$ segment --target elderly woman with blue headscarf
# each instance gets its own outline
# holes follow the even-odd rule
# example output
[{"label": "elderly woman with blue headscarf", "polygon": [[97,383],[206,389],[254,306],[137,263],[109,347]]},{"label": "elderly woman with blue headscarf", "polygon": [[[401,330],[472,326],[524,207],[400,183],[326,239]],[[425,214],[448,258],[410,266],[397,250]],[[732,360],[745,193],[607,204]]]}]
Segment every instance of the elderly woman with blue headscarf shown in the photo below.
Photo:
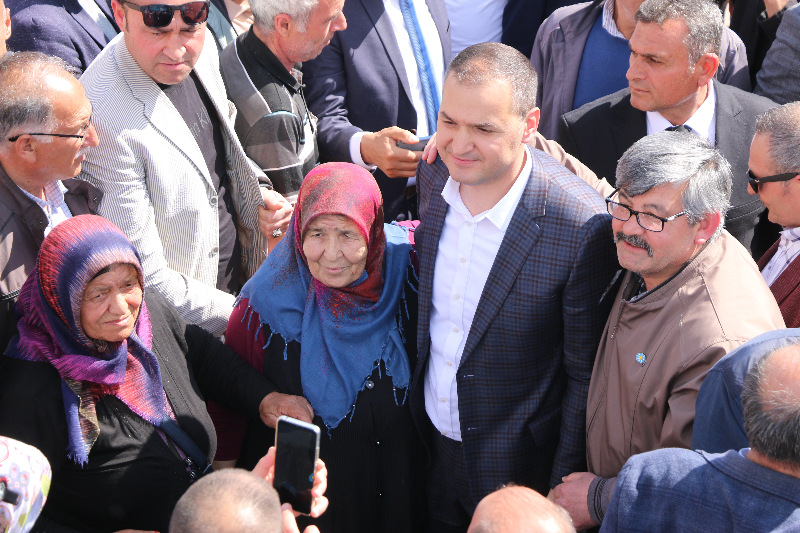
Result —
[{"label": "elderly woman with blue headscarf", "polygon": [[33,531],[94,533],[130,529],[167,532],[173,506],[214,455],[217,439],[201,393],[249,415],[259,418],[273,387],[208,332],[182,321],[173,307],[156,292],[144,289],[141,262],[134,247],[117,227],[101,217],[86,215],[71,218],[53,228],[42,244],[36,267],[23,286],[17,304],[19,336],[14,338],[0,361],[0,434],[41,449],[53,469],[49,496]]},{"label": "elderly woman with blue headscarf", "polygon": [[[365,169],[346,163],[329,163],[313,169],[303,182],[288,233],[245,287],[229,322],[225,342],[273,383],[278,391],[267,398],[275,415],[297,408],[307,411],[305,418],[321,427],[321,457],[328,467],[328,510],[316,523],[325,533],[364,533],[421,532],[423,447],[411,417],[406,393],[416,358],[416,293],[410,282],[416,279],[411,266],[412,252],[407,229],[383,223],[382,199],[375,180]],[[257,419],[244,420],[211,407],[210,411],[217,427],[220,448],[218,459],[238,459],[237,466],[250,468],[274,440],[273,430]]]}]

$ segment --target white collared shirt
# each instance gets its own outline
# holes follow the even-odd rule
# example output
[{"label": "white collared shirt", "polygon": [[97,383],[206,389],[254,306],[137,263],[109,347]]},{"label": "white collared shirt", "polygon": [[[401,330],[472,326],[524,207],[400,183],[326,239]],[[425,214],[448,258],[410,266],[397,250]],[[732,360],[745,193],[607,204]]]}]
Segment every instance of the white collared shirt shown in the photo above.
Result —
[{"label": "white collared shirt", "polygon": [[439,241],[434,272],[430,327],[431,349],[424,385],[426,411],[435,428],[448,438],[461,441],[456,374],[479,301],[496,256],[531,173],[532,162],[530,149],[526,148],[526,162],[520,174],[506,195],[490,210],[472,216],[461,199],[459,183],[449,178],[441,194],[449,206]]},{"label": "white collared shirt", "polygon": [[445,0],[448,17],[450,21],[451,41],[451,57],[454,57],[464,49],[476,43],[491,42],[500,42],[503,31],[502,18],[508,0]]},{"label": "white collared shirt", "polygon": [[[399,0],[383,0],[384,8],[392,27],[401,55],[405,73],[409,83],[410,95],[408,95],[416,112],[416,133],[418,137],[428,136],[429,131],[422,87],[419,74],[410,39],[400,8]],[[435,81],[441,100],[441,90],[445,68],[442,47],[439,33],[425,0],[410,0],[413,4],[431,63],[431,69],[437,77]],[[365,164],[362,158],[360,147],[361,139],[366,132],[358,132],[351,137],[349,146],[352,163],[372,170],[377,167]],[[414,183],[414,178],[410,178],[409,185]]]},{"label": "white collared shirt", "polygon": [[65,201],[64,194],[67,190],[60,180],[55,180],[45,184],[44,188],[45,200],[40,199],[21,188],[20,189],[24,194],[40,206],[48,220],[48,224],[44,231],[45,237],[58,224],[72,217],[72,215]]},{"label": "white collared shirt", "polygon": [[[698,110],[683,124],[690,127],[693,133],[705,139],[713,145],[715,145],[716,113],[716,99],[714,86],[713,82],[708,82],[708,94],[705,100]],[[650,135],[662,131],[674,125],[662,116],[660,112],[655,111],[651,112],[647,112],[647,134]]]},{"label": "white collared shirt", "polygon": [[615,5],[615,0],[605,0],[602,15],[602,26],[612,36],[627,40],[619,30],[614,19]]},{"label": "white collared shirt", "polygon": [[789,265],[800,255],[800,228],[791,228],[782,230],[778,248],[773,256],[762,271],[762,275],[768,286],[772,285]]}]

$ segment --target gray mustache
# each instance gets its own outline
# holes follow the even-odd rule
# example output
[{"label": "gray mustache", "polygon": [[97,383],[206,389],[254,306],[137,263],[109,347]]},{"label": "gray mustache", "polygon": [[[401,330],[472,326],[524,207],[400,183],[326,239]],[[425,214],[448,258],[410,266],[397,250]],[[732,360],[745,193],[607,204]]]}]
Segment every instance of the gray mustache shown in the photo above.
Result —
[{"label": "gray mustache", "polygon": [[646,241],[639,236],[635,235],[628,235],[621,232],[619,232],[614,235],[614,244],[618,243],[619,241],[623,241],[633,246],[641,248],[647,251],[649,257],[653,257],[653,250]]}]

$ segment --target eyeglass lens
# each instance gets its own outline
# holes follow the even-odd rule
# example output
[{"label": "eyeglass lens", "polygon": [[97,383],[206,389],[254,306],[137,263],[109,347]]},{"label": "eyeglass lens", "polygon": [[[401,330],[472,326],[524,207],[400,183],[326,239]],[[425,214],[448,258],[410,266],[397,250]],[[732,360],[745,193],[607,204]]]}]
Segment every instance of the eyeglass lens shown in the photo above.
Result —
[{"label": "eyeglass lens", "polygon": [[196,25],[206,21],[209,13],[208,4],[206,1],[196,1],[177,6],[162,4],[155,4],[144,6],[138,6],[138,10],[142,13],[144,24],[149,27],[159,28],[169,25],[172,21],[175,10],[180,10],[183,21],[187,24],[192,25]]},{"label": "eyeglass lens", "polygon": [[[658,232],[663,230],[663,221],[647,213],[638,213],[636,216],[638,224],[646,230]],[[631,210],[627,207],[614,201],[608,201],[607,203],[609,215],[621,221],[626,221],[630,219],[632,215]]]}]

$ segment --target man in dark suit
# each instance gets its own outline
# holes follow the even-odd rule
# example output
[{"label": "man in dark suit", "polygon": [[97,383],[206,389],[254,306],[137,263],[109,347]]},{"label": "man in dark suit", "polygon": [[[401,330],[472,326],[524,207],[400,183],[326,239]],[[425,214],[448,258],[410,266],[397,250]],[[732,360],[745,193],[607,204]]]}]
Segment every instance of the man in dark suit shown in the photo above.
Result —
[{"label": "man in dark suit", "polygon": [[800,348],[796,339],[762,358],[748,373],[743,386],[744,426],[751,447],[719,454],[668,448],[637,455],[627,462],[618,479],[601,533],[624,531],[672,532],[723,531],[750,531],[795,532],[800,530],[800,455],[797,444],[800,438]]},{"label": "man in dark suit", "polygon": [[617,268],[608,214],[599,194],[543,152],[525,147],[537,130],[539,111],[535,106],[536,75],[528,60],[513,48],[497,43],[482,43],[465,49],[452,61],[445,79],[437,132],[439,158],[431,165],[422,163],[418,172],[421,222],[415,240],[420,261],[418,358],[410,398],[412,413],[433,460],[426,479],[431,532],[465,532],[477,503],[500,485],[512,482],[532,488],[544,494],[576,465],[585,466],[585,411],[592,364],[609,308],[608,299],[602,297]]},{"label": "man in dark suit", "polygon": [[[347,30],[336,33],[329,44],[317,58],[303,65],[304,81],[309,109],[319,118],[318,135],[321,162],[338,161],[350,162],[376,169],[375,177],[384,199],[384,212],[387,223],[402,213],[407,217],[409,210],[416,219],[415,206],[407,200],[415,195],[415,187],[405,179],[390,179],[414,177],[420,153],[398,148],[397,141],[412,143],[418,140],[410,131],[415,130],[420,136],[433,131],[433,125],[426,120],[426,105],[421,94],[421,83],[404,20],[396,0],[349,0],[342,9],[348,24]],[[435,83],[440,87],[444,69],[450,61],[450,34],[444,0],[411,0],[425,41]]]},{"label": "man in dark suit", "polygon": [[624,152],[642,137],[668,128],[684,125],[716,146],[731,165],[734,177],[730,211],[726,214],[727,228],[757,259],[777,237],[774,229],[765,220],[754,237],[754,229],[765,206],[747,193],[747,148],[753,136],[755,117],[774,105],[768,100],[711,80],[719,67],[719,54],[723,23],[718,7],[708,0],[646,0],[636,13],[637,25],[630,40],[631,58],[628,72],[629,88],[597,100],[564,115],[561,120],[558,139],[566,151],[575,156],[596,173],[614,184],[617,162]]}]

